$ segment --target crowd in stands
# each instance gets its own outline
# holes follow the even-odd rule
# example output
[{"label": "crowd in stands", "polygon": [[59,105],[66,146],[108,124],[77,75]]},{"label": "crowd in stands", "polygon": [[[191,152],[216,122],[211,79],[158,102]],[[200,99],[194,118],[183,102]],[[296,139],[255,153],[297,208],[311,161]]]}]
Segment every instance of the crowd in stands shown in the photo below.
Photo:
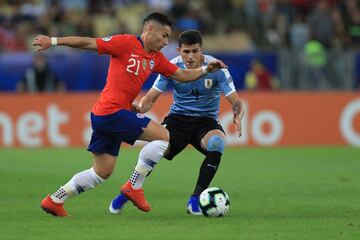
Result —
[{"label": "crowd in stands", "polygon": [[[137,34],[142,30],[138,28],[144,16],[151,11],[158,11],[166,13],[173,18],[175,34],[186,29],[197,29],[207,36],[205,42],[210,49],[219,50],[251,50],[257,48],[286,48],[297,49],[301,48],[310,40],[316,40],[320,42],[327,48],[347,49],[359,47],[360,39],[360,9],[358,0],[193,0],[189,1],[185,0],[0,0],[0,51],[12,52],[29,50],[32,37],[40,33],[55,36],[77,35],[82,36],[106,36],[118,33],[132,33]],[[218,44],[226,40],[229,44]]]},{"label": "crowd in stands", "polygon": [[[36,35],[41,34],[52,36],[79,36],[104,37],[115,34],[128,33],[137,34],[141,33],[142,19],[150,12],[157,11],[165,13],[170,16],[174,23],[172,38],[169,44],[163,51],[168,58],[176,57],[177,37],[182,30],[197,29],[203,34],[205,52],[217,53],[265,52],[269,50],[277,53],[279,64],[277,72],[267,74],[259,73],[259,69],[266,71],[266,66],[254,58],[248,65],[249,74],[242,80],[246,89],[263,89],[265,85],[270,89],[348,89],[360,86],[360,71],[355,71],[354,54],[360,46],[360,0],[190,0],[31,0],[0,0],[0,53],[33,52],[31,44]],[[72,51],[69,47],[53,50]],[[266,78],[266,84],[260,83]]]}]

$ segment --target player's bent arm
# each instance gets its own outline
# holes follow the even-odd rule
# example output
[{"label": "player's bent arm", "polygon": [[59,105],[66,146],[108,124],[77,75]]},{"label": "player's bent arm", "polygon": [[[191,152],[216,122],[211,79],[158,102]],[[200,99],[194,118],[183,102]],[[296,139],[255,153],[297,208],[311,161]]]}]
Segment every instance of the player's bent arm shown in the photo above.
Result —
[{"label": "player's bent arm", "polygon": [[233,123],[237,126],[239,134],[240,137],[242,135],[241,120],[243,118],[244,112],[244,108],[237,93],[238,92],[234,92],[232,93],[226,97],[229,102],[231,103],[233,111]]},{"label": "player's bent arm", "polygon": [[173,75],[168,78],[170,78],[174,79],[180,82],[187,82],[194,81],[200,78],[210,72],[214,72],[222,68],[227,68],[227,67],[222,61],[218,60],[214,60],[214,61],[209,62],[207,66],[203,66],[195,69],[182,69],[178,68],[178,69]]},{"label": "player's bent arm", "polygon": [[77,48],[91,50],[97,50],[96,38],[86,37],[50,37],[42,35],[38,35],[34,40],[32,46],[38,46],[37,51],[45,50],[51,47],[52,46],[59,45],[66,46],[74,48]]},{"label": "player's bent arm", "polygon": [[149,111],[160,95],[162,93],[153,87],[147,92],[145,96],[144,95],[140,101],[139,105],[140,109],[140,113],[145,113]]}]

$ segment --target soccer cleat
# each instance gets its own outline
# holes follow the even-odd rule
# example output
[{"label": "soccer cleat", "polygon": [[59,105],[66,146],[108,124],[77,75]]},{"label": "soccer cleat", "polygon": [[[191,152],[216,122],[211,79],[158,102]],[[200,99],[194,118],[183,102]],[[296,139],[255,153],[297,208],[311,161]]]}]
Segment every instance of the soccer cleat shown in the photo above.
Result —
[{"label": "soccer cleat", "polygon": [[145,212],[149,212],[151,208],[145,198],[143,188],[138,189],[134,189],[129,181],[120,188],[121,192],[128,200],[132,201],[135,206],[141,210]]},{"label": "soccer cleat", "polygon": [[57,203],[56,203],[51,199],[50,195],[46,195],[48,196],[42,200],[41,203],[41,208],[46,212],[53,215],[58,217],[62,217],[69,216],[68,214],[63,207],[63,204]]},{"label": "soccer cleat", "polygon": [[110,213],[114,214],[118,214],[125,205],[128,200],[123,194],[119,194],[118,196],[111,201],[109,208]]},{"label": "soccer cleat", "polygon": [[197,215],[202,215],[202,213],[199,206],[199,195],[192,195],[188,201],[187,206],[187,212],[188,214]]}]

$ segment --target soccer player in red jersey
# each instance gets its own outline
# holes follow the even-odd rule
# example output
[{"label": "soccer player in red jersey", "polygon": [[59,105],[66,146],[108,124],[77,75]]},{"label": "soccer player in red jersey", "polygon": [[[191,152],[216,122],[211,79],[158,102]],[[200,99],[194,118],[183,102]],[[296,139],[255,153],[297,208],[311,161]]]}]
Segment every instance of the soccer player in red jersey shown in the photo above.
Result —
[{"label": "soccer player in red jersey", "polygon": [[93,131],[88,149],[93,155],[94,159],[92,167],[76,174],[65,184],[52,194],[43,199],[41,203],[41,208],[54,216],[68,216],[67,212],[63,209],[63,204],[68,198],[81,193],[92,188],[106,180],[113,171],[122,141],[133,145],[136,140],[142,140],[150,142],[140,150],[139,159],[134,172],[128,183],[121,187],[121,192],[135,204],[140,209],[144,211],[150,211],[150,206],[145,199],[142,187],[138,188],[132,179],[145,178],[155,165],[163,156],[169,145],[169,132],[159,124],[142,115],[132,111],[132,103],[141,90],[142,86],[152,72],[156,72],[173,79],[183,82],[193,81],[208,73],[226,67],[221,61],[217,60],[211,62],[206,66],[193,69],[181,69],[168,61],[160,51],[167,44],[171,31],[172,24],[168,17],[160,13],[151,13],[143,20],[143,33],[138,37],[131,35],[117,35],[105,38],[77,37],[51,37],[40,35],[34,39],[33,46],[37,46],[37,51],[45,50],[56,45],[61,45],[76,48],[98,51],[99,54],[107,54],[111,56],[106,85],[102,91],[99,99],[92,108],[91,117],[91,123]]}]

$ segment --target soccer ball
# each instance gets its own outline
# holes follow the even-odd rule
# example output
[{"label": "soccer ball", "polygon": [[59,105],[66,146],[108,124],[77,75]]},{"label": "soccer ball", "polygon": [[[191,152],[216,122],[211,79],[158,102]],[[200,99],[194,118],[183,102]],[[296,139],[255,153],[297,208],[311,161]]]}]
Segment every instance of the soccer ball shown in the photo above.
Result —
[{"label": "soccer ball", "polygon": [[200,195],[199,200],[199,204],[201,211],[202,212],[204,216],[211,217],[218,217],[223,216],[227,213],[229,209],[230,203],[229,197],[227,193],[221,189],[217,187],[212,187],[205,189]]}]

